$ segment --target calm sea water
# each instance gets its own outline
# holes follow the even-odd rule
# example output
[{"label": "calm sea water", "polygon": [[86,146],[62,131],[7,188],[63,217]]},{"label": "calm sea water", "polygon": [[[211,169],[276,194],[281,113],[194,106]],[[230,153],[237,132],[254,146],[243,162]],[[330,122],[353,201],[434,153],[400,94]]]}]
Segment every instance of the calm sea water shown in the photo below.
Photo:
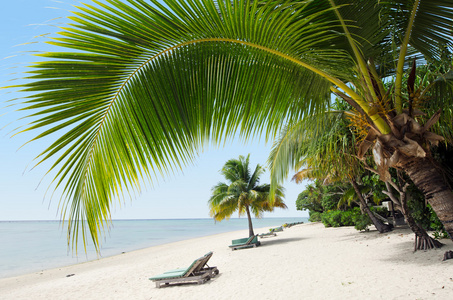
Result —
[{"label": "calm sea water", "polygon": [[[66,239],[66,232],[60,225],[59,221],[18,221],[4,222],[0,221],[0,278],[10,277],[19,275],[88,261],[99,258],[93,247],[89,244],[86,255],[83,249],[83,243],[79,243],[79,256],[68,250]],[[177,241],[220,233],[239,230],[248,228],[246,217],[216,223],[211,219],[186,219],[164,220],[113,220],[113,226],[103,241],[101,251],[101,257],[106,257],[144,248]],[[254,228],[279,226],[285,223],[300,222],[308,222],[307,218],[265,218],[252,220]]]}]

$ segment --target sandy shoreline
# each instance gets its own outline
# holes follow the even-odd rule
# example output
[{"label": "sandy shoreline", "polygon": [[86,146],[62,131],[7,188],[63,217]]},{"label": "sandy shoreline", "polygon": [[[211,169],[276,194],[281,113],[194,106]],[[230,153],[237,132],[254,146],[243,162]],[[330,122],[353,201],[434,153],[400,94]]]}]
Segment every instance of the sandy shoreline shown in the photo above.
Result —
[{"label": "sandy shoreline", "polygon": [[[326,228],[321,224],[306,224],[295,226],[279,233],[277,237],[261,239],[262,245],[257,248],[232,251],[228,248],[231,240],[247,236],[247,230],[225,233],[162,245],[76,265],[10,278],[0,279],[0,299],[181,299],[215,298],[220,299],[453,299],[453,260],[442,261],[443,252],[453,249],[452,241],[443,241],[447,244],[440,250],[412,252],[414,235],[407,229],[398,228],[391,233],[379,234],[375,231],[359,232],[350,227]],[[186,285],[157,289],[148,277],[179,267],[187,267],[193,260],[210,251],[215,252],[209,263],[219,268],[220,274],[212,280],[202,285]],[[266,232],[267,228],[256,229],[256,233]]]}]

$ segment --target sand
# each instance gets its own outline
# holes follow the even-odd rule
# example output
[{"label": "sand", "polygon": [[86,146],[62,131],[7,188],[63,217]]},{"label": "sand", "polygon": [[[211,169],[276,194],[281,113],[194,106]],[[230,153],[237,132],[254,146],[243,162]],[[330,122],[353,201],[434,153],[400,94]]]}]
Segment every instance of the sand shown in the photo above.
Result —
[{"label": "sand", "polygon": [[[440,250],[421,251],[413,252],[414,235],[406,228],[396,228],[392,233],[380,234],[376,231],[360,232],[351,227],[325,228],[322,224],[314,223],[294,226],[278,233],[277,237],[261,238],[261,247],[232,251],[228,247],[230,240],[247,236],[248,230],[238,231],[162,245],[81,264],[0,280],[0,299],[203,299],[402,299],[453,299],[453,260],[442,261],[444,251],[453,250],[453,242],[444,239],[446,245]],[[178,267],[187,267],[195,259],[209,251],[215,252],[208,264],[219,267],[220,275],[202,285],[193,284],[158,288],[147,278]],[[257,233],[265,232],[267,228],[256,229]]]}]

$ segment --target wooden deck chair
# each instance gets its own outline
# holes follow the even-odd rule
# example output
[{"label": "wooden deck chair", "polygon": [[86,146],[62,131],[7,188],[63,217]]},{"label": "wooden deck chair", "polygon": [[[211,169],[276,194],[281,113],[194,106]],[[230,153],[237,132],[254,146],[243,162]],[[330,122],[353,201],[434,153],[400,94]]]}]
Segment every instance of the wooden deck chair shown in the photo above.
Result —
[{"label": "wooden deck chair", "polygon": [[279,226],[281,227],[272,228],[269,230],[275,232],[279,232],[283,231],[283,226]]},{"label": "wooden deck chair", "polygon": [[277,234],[272,230],[266,233],[263,233],[258,235],[260,238],[267,237],[277,236]]},{"label": "wooden deck chair", "polygon": [[241,249],[245,248],[256,247],[260,245],[260,243],[258,240],[258,235],[255,235],[248,238],[244,238],[240,239],[232,240],[232,245],[228,246],[233,250]]},{"label": "wooden deck chair", "polygon": [[218,274],[219,274],[217,267],[210,267],[206,264],[213,254],[213,252],[210,252],[201,257],[195,260],[189,267],[182,269],[177,269],[168,271],[162,274],[151,277],[149,279],[156,283],[156,287],[159,288],[163,285],[164,286],[169,286],[170,284],[191,283],[195,282],[199,284],[205,283],[207,281]]}]

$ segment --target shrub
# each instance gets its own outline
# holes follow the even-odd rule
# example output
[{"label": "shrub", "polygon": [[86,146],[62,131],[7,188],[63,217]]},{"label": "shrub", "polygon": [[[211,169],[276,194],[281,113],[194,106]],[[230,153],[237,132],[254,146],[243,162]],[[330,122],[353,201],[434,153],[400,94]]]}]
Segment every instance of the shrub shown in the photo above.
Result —
[{"label": "shrub", "polygon": [[309,214],[309,221],[312,222],[319,222],[321,221],[321,217],[322,213],[320,212],[314,212],[310,211]]},{"label": "shrub", "polygon": [[371,224],[372,223],[371,220],[368,215],[360,213],[360,209],[357,210],[359,210],[358,213],[354,214],[353,219],[355,229],[359,231],[364,230],[366,230]]},{"label": "shrub", "polygon": [[[358,230],[365,230],[371,224],[371,220],[367,215],[363,215],[358,207],[354,208],[347,211],[342,211],[338,210],[328,211],[321,214],[321,220],[325,227],[353,226]],[[383,214],[387,213],[383,210],[378,211]]]},{"label": "shrub", "polygon": [[341,226],[353,226],[354,224],[353,217],[355,213],[354,210],[349,210],[347,211],[343,211],[341,214]]},{"label": "shrub", "polygon": [[321,217],[321,220],[323,224],[327,227],[338,227],[342,226],[341,220],[341,216],[342,212],[338,210],[331,210],[333,211],[328,211],[323,213]]}]

